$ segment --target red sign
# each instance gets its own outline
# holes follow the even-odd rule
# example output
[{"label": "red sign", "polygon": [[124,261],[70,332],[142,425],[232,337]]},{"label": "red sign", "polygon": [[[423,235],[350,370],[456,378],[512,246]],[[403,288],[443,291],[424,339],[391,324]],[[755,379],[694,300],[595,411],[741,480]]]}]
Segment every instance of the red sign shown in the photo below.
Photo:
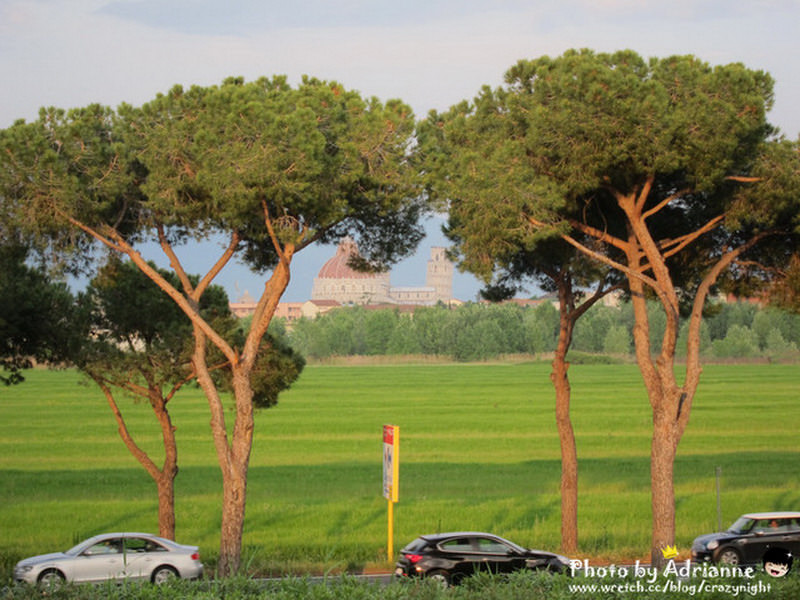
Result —
[{"label": "red sign", "polygon": [[383,425],[383,440],[384,444],[388,444],[393,445],[394,443],[394,433],[395,427],[391,425]]}]

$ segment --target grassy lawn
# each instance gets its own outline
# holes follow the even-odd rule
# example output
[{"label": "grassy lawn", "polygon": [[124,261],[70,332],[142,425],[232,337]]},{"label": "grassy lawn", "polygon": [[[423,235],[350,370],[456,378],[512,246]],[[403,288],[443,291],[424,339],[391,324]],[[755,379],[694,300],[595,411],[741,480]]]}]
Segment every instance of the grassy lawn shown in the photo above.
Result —
[{"label": "grassy lawn", "polygon": [[[251,465],[245,538],[245,560],[258,571],[319,571],[386,566],[387,503],[381,496],[381,427],[388,422],[401,427],[400,501],[395,508],[395,538],[397,550],[420,533],[457,529],[489,530],[529,546],[556,551],[560,543],[559,450],[548,364],[478,365],[310,366],[275,408],[258,413]],[[72,371],[33,371],[23,385],[0,389],[0,556],[6,565],[23,556],[62,549],[91,534],[115,530],[157,531],[155,486],[119,440],[112,416],[100,392]],[[676,463],[677,543],[684,558],[695,535],[716,530],[715,468],[721,468],[723,526],[745,511],[800,509],[800,369],[791,365],[708,365]],[[580,463],[579,537],[582,557],[616,560],[648,556],[650,532],[649,455],[651,413],[638,370],[634,365],[575,365],[571,370],[574,418]],[[174,400],[171,410],[178,435],[180,473],[177,480],[177,540],[200,545],[204,561],[213,561],[218,546],[220,478],[209,431],[207,406],[200,390],[188,390]],[[129,427],[141,444],[159,456],[160,437],[148,406],[124,401]]]}]

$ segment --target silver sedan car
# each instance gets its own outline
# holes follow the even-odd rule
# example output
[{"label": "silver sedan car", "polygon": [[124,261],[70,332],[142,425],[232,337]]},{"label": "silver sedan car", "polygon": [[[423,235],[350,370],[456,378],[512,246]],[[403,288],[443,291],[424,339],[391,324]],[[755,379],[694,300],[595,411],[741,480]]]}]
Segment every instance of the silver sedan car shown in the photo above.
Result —
[{"label": "silver sedan car", "polygon": [[141,533],[110,533],[96,536],[82,542],[67,551],[31,557],[18,562],[14,570],[14,580],[47,586],[57,585],[62,582],[96,582],[108,580],[127,579],[149,580],[157,585],[175,577],[194,579],[202,576],[203,566],[200,561],[198,547],[183,545],[153,535]]}]

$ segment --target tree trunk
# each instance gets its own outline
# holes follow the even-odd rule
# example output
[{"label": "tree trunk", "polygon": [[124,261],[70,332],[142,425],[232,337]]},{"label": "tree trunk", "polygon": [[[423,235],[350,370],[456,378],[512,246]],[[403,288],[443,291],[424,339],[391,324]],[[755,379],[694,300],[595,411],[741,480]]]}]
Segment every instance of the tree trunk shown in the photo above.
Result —
[{"label": "tree trunk", "polygon": [[634,337],[637,348],[637,357],[651,406],[653,418],[653,430],[651,444],[651,499],[652,521],[651,561],[653,566],[659,567],[667,562],[662,553],[667,547],[675,545],[675,518],[674,463],[678,444],[685,425],[681,412],[685,395],[676,383],[672,361],[663,355],[654,363],[649,354],[649,322],[640,314],[646,310],[642,296],[633,293],[634,312],[639,312],[634,330]]},{"label": "tree trunk", "polygon": [[211,428],[218,460],[222,475],[223,492],[222,519],[220,537],[219,574],[223,576],[233,575],[239,570],[245,514],[247,476],[254,429],[254,410],[252,402],[252,389],[249,382],[250,371],[238,365],[233,366],[233,387],[236,411],[232,434],[229,440],[225,419],[225,409],[205,363],[205,340],[203,334],[195,330],[195,353],[193,360],[197,370],[199,383],[207,396],[211,413]]},{"label": "tree trunk", "polygon": [[675,433],[675,421],[666,411],[658,410],[654,412],[654,426],[651,447],[651,489],[652,531],[651,562],[653,566],[660,567],[667,562],[662,551],[668,547],[675,545],[675,504],[674,481],[674,464],[676,453],[673,441]]},{"label": "tree trunk", "polygon": [[230,472],[223,475],[223,499],[219,562],[218,569],[221,575],[229,576],[237,573],[241,565],[241,555],[246,503],[247,464],[233,467]]},{"label": "tree trunk", "polygon": [[174,496],[174,475],[163,473],[156,479],[158,494],[158,507],[159,535],[164,538],[175,541],[175,525],[176,527]]},{"label": "tree trunk", "polygon": [[571,343],[575,320],[578,316],[574,310],[574,300],[570,283],[560,276],[557,280],[559,284],[560,319],[558,342],[552,365],[551,378],[555,389],[556,399],[555,408],[557,428],[559,436],[561,455],[561,548],[564,553],[570,553],[577,550],[578,542],[578,527],[577,523],[578,503],[578,468],[576,444],[570,413],[571,389],[568,377],[569,364],[565,359]]},{"label": "tree trunk", "polygon": [[[651,443],[651,504],[652,516],[651,563],[657,568],[666,563],[662,551],[668,546],[674,546],[675,529],[674,462],[678,442],[680,438],[678,418],[679,407],[676,399],[680,395],[673,370],[674,351],[678,325],[677,314],[677,298],[669,286],[653,287],[667,315],[667,324],[658,361],[654,361],[650,344],[650,325],[647,312],[645,286],[641,279],[629,275],[628,279],[635,319],[633,334],[637,360],[645,385],[653,414],[653,431]],[[640,271],[642,255],[632,233],[628,250],[628,266]]]},{"label": "tree trunk", "polygon": [[177,443],[175,437],[175,428],[172,424],[166,401],[158,388],[154,387],[151,390],[151,405],[160,425],[165,456],[163,465],[155,479],[157,485],[159,504],[159,529],[161,537],[175,541],[175,521],[174,482],[178,472],[178,460]]},{"label": "tree trunk", "polygon": [[159,469],[149,456],[136,443],[128,430],[122,414],[115,400],[111,389],[99,375],[88,371],[86,372],[100,387],[117,422],[119,435],[130,452],[149,474],[157,486],[159,535],[167,539],[175,540],[175,532],[174,481],[177,475],[177,446],[174,434],[175,428],[172,424],[165,400],[158,389],[153,387],[148,389],[147,397],[161,428],[165,455],[163,467]]},{"label": "tree trunk", "polygon": [[577,551],[578,539],[577,515],[578,511],[578,468],[575,438],[570,416],[570,386],[567,374],[569,365],[558,352],[553,362],[553,369],[551,375],[556,394],[556,418],[561,450],[561,482],[560,486],[561,500],[561,548],[564,553]]},{"label": "tree trunk", "polygon": [[254,429],[254,409],[252,401],[252,389],[250,383],[250,373],[248,369],[235,368],[233,384],[236,407],[236,416],[232,438],[228,453],[226,466],[223,470],[223,505],[220,546],[220,572],[225,575],[231,575],[239,572],[245,515],[247,479]]},{"label": "tree trunk", "polygon": [[211,412],[211,427],[216,451],[223,478],[223,499],[219,565],[219,575],[228,576],[237,573],[241,565],[241,554],[245,515],[247,478],[254,431],[254,416],[253,391],[250,380],[261,340],[265,334],[277,304],[290,281],[289,266],[293,249],[284,250],[284,256],[268,281],[254,316],[250,332],[238,360],[231,363],[234,399],[236,411],[232,434],[229,438],[225,422],[225,410],[206,363],[206,336],[198,326],[194,326],[195,348],[192,360],[196,370],[198,382],[206,394]]}]

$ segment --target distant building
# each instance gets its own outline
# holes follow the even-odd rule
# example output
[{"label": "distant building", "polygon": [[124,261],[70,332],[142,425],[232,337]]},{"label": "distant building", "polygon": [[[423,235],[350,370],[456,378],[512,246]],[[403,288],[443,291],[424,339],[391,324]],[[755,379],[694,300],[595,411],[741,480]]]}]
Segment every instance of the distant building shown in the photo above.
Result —
[{"label": "distant building", "polygon": [[348,238],[339,243],[335,256],[324,264],[313,284],[311,300],[335,300],[343,304],[367,305],[378,304],[395,304],[434,305],[440,302],[447,304],[452,301],[454,265],[447,259],[444,248],[437,247],[431,248],[431,257],[428,261],[425,286],[413,287],[402,287],[390,286],[389,273],[368,273],[356,271],[350,266],[350,259],[359,254],[355,242]]},{"label": "distant building", "polygon": [[[274,316],[291,322],[303,317],[311,318],[343,305],[359,305],[372,307],[397,308],[407,310],[409,306],[432,306],[440,302],[450,305],[458,302],[452,298],[454,265],[447,257],[444,248],[438,247],[431,248],[431,256],[427,264],[425,285],[416,287],[391,287],[389,273],[373,273],[357,271],[350,266],[350,259],[358,254],[357,246],[352,239],[346,238],[338,246],[335,255],[324,264],[313,282],[311,299],[305,302],[279,303]],[[237,302],[230,303],[231,311],[239,317],[248,316],[255,312],[256,302],[246,291]]]},{"label": "distant building", "polygon": [[311,300],[334,300],[342,304],[363,304],[383,303],[389,301],[390,288],[389,273],[373,273],[357,271],[350,266],[350,259],[358,255],[358,250],[355,242],[346,237],[339,245],[334,256],[323,265],[313,283]]},{"label": "distant building", "polygon": [[279,303],[274,314],[274,318],[282,318],[289,322],[294,321],[303,316],[303,302],[287,302],[285,303]]},{"label": "distant building", "polygon": [[235,302],[230,302],[229,307],[232,313],[237,317],[242,318],[252,315],[255,311],[257,303],[246,290],[243,295]]},{"label": "distant building", "polygon": [[453,286],[454,264],[447,258],[445,248],[439,247],[433,247],[431,250],[431,257],[427,263],[426,282],[426,286],[434,290],[434,304],[439,302],[448,303],[453,300]]},{"label": "distant building", "polygon": [[[341,307],[342,304],[333,300],[309,300],[304,302],[287,302],[279,303],[275,310],[274,317],[284,319],[289,322],[295,321],[302,317],[312,318],[325,313],[335,308]],[[247,317],[254,314],[257,304],[246,291],[241,298],[236,302],[229,303],[229,307],[234,315],[240,318]]]}]

